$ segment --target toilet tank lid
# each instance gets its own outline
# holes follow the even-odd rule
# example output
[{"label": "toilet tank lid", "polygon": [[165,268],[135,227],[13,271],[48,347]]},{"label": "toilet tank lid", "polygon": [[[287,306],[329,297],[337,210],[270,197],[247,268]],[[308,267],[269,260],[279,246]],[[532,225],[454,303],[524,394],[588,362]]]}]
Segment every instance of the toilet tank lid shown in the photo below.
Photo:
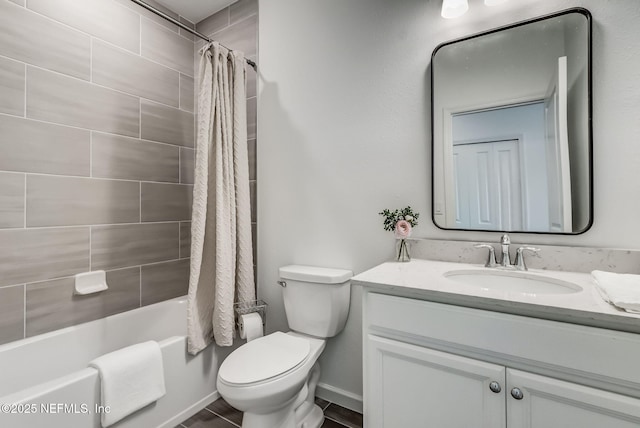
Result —
[{"label": "toilet tank lid", "polygon": [[317,283],[336,284],[343,283],[347,281],[353,276],[353,272],[349,270],[299,265],[290,265],[288,266],[280,267],[279,272],[280,279],[286,279]]}]

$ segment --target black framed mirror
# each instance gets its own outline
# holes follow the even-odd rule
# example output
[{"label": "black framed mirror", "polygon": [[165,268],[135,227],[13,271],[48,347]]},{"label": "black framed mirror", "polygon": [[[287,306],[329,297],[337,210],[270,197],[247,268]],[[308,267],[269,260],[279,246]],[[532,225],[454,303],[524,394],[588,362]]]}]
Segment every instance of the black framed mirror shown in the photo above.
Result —
[{"label": "black framed mirror", "polygon": [[589,229],[593,222],[592,124],[591,75],[591,15],[585,8],[574,8],[441,44],[433,52],[431,66],[432,126],[432,218],[435,225],[441,229],[566,234],[580,234]]}]

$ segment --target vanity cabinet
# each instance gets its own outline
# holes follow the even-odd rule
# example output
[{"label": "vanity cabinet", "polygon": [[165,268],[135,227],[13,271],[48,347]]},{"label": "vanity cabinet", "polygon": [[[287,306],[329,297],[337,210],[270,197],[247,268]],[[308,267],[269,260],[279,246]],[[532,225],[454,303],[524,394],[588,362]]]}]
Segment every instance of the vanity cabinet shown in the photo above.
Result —
[{"label": "vanity cabinet", "polygon": [[490,384],[497,381],[504,385],[505,368],[500,366],[371,335],[367,339],[369,362],[368,379],[364,425],[368,428],[416,427],[453,428],[457,427],[498,428],[505,427],[504,392],[491,393]]},{"label": "vanity cabinet", "polygon": [[418,300],[367,292],[364,296],[364,413],[366,428],[428,427],[442,428],[628,428],[640,426],[640,371],[636,367],[640,357],[640,342],[637,335]]},{"label": "vanity cabinet", "polygon": [[[509,391],[506,402],[507,426],[521,428],[548,428],[552,427],[583,428],[631,428],[640,426],[640,400],[638,399],[548,377],[511,369],[507,369],[506,385]],[[510,396],[511,388],[518,388],[522,393],[522,399],[517,400]]]}]

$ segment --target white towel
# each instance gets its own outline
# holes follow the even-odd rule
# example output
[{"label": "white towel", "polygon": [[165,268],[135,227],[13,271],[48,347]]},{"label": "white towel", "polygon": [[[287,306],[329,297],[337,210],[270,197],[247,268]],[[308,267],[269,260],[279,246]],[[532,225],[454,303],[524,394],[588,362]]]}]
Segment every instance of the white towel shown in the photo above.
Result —
[{"label": "white towel", "polygon": [[620,274],[595,270],[591,273],[597,288],[603,299],[615,306],[628,312],[640,313],[640,275],[628,274]]},{"label": "white towel", "polygon": [[99,372],[101,379],[101,403],[103,407],[109,406],[110,410],[101,414],[102,427],[108,427],[134,412],[164,396],[166,392],[165,387],[162,354],[158,343],[154,341],[149,341],[121,349],[101,356],[90,362],[88,366],[96,368]]}]

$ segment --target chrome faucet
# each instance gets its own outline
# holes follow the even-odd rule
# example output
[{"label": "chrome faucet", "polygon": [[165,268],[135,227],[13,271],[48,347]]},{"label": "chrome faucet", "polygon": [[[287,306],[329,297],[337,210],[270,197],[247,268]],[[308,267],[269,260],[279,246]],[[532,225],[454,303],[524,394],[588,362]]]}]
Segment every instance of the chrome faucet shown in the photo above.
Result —
[{"label": "chrome faucet", "polygon": [[507,234],[503,234],[500,241],[501,247],[501,261],[500,265],[504,268],[512,268],[509,251],[511,242],[510,238]]},{"label": "chrome faucet", "polygon": [[474,245],[475,248],[487,248],[489,251],[487,262],[485,263],[485,267],[493,268],[497,267],[501,269],[514,269],[524,271],[528,270],[527,269],[524,258],[524,251],[528,251],[534,253],[538,253],[540,250],[534,247],[526,246],[519,247],[516,252],[515,262],[512,265],[510,255],[510,248],[511,240],[507,233],[500,238],[501,252],[501,258],[499,266],[496,260],[495,250],[492,244],[482,243]]},{"label": "chrome faucet", "polygon": [[485,263],[485,267],[492,268],[496,267],[497,265],[494,247],[490,244],[484,243],[480,243],[473,246],[476,248],[486,248],[489,250],[487,262]]},{"label": "chrome faucet", "polygon": [[525,251],[529,251],[536,254],[541,250],[538,248],[526,246],[518,248],[516,252],[516,258],[514,264],[517,270],[526,271],[528,269],[525,263],[523,252]]}]

